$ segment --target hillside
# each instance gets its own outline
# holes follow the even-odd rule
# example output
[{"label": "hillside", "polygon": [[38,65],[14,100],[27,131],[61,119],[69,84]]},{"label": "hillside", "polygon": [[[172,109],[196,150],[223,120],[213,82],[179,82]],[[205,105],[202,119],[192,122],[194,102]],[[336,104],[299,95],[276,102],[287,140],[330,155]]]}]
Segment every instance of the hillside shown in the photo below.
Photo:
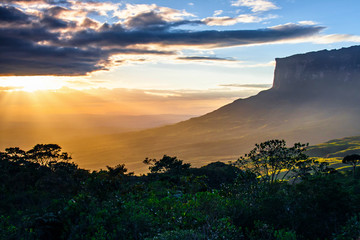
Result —
[{"label": "hillside", "polygon": [[314,146],[309,147],[307,153],[309,156],[318,157],[330,158],[339,157],[343,158],[347,155],[354,154],[360,154],[360,136],[351,136],[353,137],[348,137],[344,138],[331,140],[324,143],[318,144]]},{"label": "hillside", "polygon": [[92,168],[97,168],[106,164],[112,165],[120,162],[126,163],[129,168],[138,172],[145,169],[141,162],[145,157],[158,158],[165,154],[187,160],[195,166],[203,165],[209,162],[235,160],[241,155],[249,151],[255,143],[275,138],[285,139],[289,143],[297,141],[308,142],[312,145],[331,139],[360,134],[360,111],[358,90],[360,85],[360,46],[355,46],[338,50],[314,52],[276,59],[276,64],[273,87],[254,96],[244,99],[239,99],[234,102],[205,115],[175,124],[163,127],[129,133],[109,135],[103,138],[89,139],[80,139],[62,144],[64,148],[73,153],[83,167]]}]

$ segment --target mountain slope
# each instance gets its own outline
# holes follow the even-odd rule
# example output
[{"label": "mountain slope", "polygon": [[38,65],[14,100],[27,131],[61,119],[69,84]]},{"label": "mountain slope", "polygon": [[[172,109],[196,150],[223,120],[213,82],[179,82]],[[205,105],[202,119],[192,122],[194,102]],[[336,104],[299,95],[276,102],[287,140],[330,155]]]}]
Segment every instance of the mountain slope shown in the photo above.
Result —
[{"label": "mountain slope", "polygon": [[348,137],[339,139],[335,139],[328,141],[324,143],[318,144],[314,146],[309,147],[307,153],[309,156],[318,157],[323,157],[330,158],[339,157],[343,158],[347,155],[354,154],[360,154],[360,136],[351,136],[353,137]]},{"label": "mountain slope", "polygon": [[[100,166],[116,164],[120,162],[126,163],[129,168],[138,172],[147,169],[140,163],[145,157],[158,158],[165,154],[174,155],[191,163],[195,166],[202,165],[212,161],[221,161],[233,160],[250,150],[255,143],[274,138],[282,138],[291,143],[299,141],[314,144],[320,143],[330,139],[360,134],[360,109],[359,105],[360,73],[360,46],[353,47],[338,50],[314,52],[276,59],[276,65],[273,88],[269,89],[249,98],[237,100],[206,115],[168,126],[136,132],[106,136],[106,139],[93,139],[92,143],[87,139],[87,144],[83,147],[72,148],[76,158],[80,160],[82,166],[96,168]],[[97,157],[101,162],[95,161]]]}]

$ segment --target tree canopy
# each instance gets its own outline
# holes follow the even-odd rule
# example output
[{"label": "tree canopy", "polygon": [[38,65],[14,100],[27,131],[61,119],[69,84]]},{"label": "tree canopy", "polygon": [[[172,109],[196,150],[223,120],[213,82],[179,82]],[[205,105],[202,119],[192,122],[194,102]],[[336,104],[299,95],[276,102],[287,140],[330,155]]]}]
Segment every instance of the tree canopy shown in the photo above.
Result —
[{"label": "tree canopy", "polygon": [[293,147],[286,147],[286,143],[285,140],[271,140],[255,145],[255,148],[243,157],[241,157],[235,162],[235,166],[237,166],[241,169],[254,173],[264,181],[267,182],[272,183],[279,180],[284,180],[288,175],[291,171],[295,170],[299,163],[303,162],[308,160],[308,156],[304,153],[306,148],[308,144],[295,143]]},{"label": "tree canopy", "polygon": [[146,158],[143,162],[145,164],[150,165],[149,170],[153,173],[158,173],[175,172],[179,172],[188,170],[190,168],[191,164],[187,163],[183,163],[183,160],[177,159],[177,157],[172,157],[165,155],[164,155],[162,159],[159,160]]},{"label": "tree canopy", "polygon": [[342,161],[343,163],[352,165],[353,169],[353,175],[355,178],[355,174],[356,166],[359,164],[360,160],[360,155],[356,154],[350,154],[352,155],[348,155],[344,157]]},{"label": "tree canopy", "polygon": [[[69,161],[70,157],[56,144],[40,144],[27,152],[17,147],[7,148],[0,155],[0,239],[67,239],[76,240],[87,239],[112,240],[166,240],[181,239],[218,240],[222,239],[235,240],[277,240],[358,239],[360,235],[360,183],[353,180],[352,176],[346,172],[336,172],[331,175],[326,165],[309,158],[304,153],[305,144],[297,144],[288,148],[284,140],[273,140],[257,144],[253,150],[234,164],[227,164],[220,162],[211,163],[200,168],[194,168],[175,157],[165,155],[160,160],[146,159],[150,172],[140,176],[133,175],[122,163],[112,166],[107,166],[105,170],[91,171],[80,168],[76,163]],[[291,181],[297,177],[301,177],[301,181]]]}]

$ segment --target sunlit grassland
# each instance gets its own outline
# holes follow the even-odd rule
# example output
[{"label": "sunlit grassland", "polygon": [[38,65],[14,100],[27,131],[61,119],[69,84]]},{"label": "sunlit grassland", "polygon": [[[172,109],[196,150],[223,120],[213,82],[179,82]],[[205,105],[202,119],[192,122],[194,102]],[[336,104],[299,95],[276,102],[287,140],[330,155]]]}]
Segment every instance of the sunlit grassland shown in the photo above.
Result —
[{"label": "sunlit grassland", "polygon": [[330,158],[328,159],[342,158],[346,156],[346,155],[355,154],[359,154],[360,152],[360,136],[355,136],[351,137],[348,137],[340,139],[335,139],[324,143],[309,147],[307,153],[310,156],[315,157]]},{"label": "sunlit grassland", "polygon": [[342,157],[324,158],[319,157],[315,157],[316,160],[320,162],[326,162],[328,163],[330,168],[333,168],[337,170],[350,170],[346,168],[352,167],[351,166],[347,164],[343,164],[342,161],[343,158]]}]

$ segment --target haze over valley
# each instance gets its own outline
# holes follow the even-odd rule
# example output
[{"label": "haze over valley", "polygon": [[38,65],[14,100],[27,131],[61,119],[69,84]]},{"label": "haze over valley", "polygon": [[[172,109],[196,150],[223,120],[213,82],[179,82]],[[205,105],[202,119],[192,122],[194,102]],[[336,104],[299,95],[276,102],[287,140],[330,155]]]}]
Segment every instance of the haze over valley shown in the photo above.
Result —
[{"label": "haze over valley", "polygon": [[37,0],[33,1],[0,1],[0,137],[0,149],[15,146],[28,149],[38,143],[55,143],[61,145],[81,167],[92,169],[124,163],[132,170],[143,172],[147,168],[141,163],[145,157],[160,158],[164,154],[173,155],[199,166],[215,161],[234,160],[247,151],[257,142],[274,138],[286,139],[289,143],[300,141],[315,144],[332,139],[359,134],[358,120],[359,54],[360,33],[357,27],[357,1],[351,0],[344,4],[338,1],[329,1],[325,4],[312,1],[232,0],[219,2],[197,1],[168,2],[158,1],[78,1],[74,0],[56,1]]}]

